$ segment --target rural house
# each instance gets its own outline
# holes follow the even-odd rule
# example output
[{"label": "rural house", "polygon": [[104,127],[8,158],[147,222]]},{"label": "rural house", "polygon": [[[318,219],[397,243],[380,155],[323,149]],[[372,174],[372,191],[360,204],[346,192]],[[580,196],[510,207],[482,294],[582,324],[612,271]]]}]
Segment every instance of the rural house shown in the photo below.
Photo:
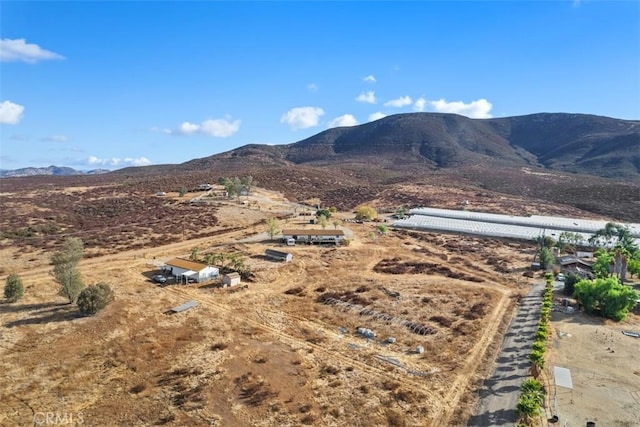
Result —
[{"label": "rural house", "polygon": [[292,254],[287,252],[280,251],[272,249],[267,249],[265,252],[265,256],[270,259],[278,261],[290,262],[292,259]]},{"label": "rural house", "polygon": [[344,230],[321,230],[317,229],[299,230],[291,229],[291,230],[282,230],[283,240],[286,243],[290,239],[294,239],[296,243],[319,244],[329,243],[339,245],[344,239]]},{"label": "rural house", "polygon": [[564,256],[557,259],[560,265],[561,269],[564,273],[572,273],[577,275],[581,277],[590,278],[593,276],[592,271],[593,262],[590,262],[575,256]]},{"label": "rural house", "polygon": [[201,282],[213,279],[219,277],[219,268],[185,259],[179,258],[175,258],[166,262],[165,265],[164,270],[169,272],[176,277],[176,282],[187,283],[190,281]]},{"label": "rural house", "polygon": [[236,286],[236,285],[240,284],[241,280],[240,274],[236,272],[232,272],[227,274],[223,275],[222,281],[223,287],[232,286]]}]

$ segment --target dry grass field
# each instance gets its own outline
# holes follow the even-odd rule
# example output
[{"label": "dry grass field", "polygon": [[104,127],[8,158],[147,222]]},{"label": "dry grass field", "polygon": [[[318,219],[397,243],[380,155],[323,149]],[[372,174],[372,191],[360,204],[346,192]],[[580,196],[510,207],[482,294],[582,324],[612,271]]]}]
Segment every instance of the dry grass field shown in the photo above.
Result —
[{"label": "dry grass field", "polygon": [[[307,217],[290,216],[294,207],[279,194],[257,188],[246,204],[225,201],[199,206],[182,206],[177,195],[169,194],[167,199],[135,201],[137,206],[152,203],[168,216],[158,215],[155,230],[136,219],[136,227],[112,228],[92,223],[95,233],[83,234],[82,227],[73,234],[93,240],[80,267],[86,284],[107,281],[115,291],[116,301],[94,317],[79,317],[75,306],[66,305],[49,273],[48,258],[56,243],[44,239],[28,245],[13,245],[6,238],[0,253],[0,274],[19,273],[25,285],[25,297],[17,304],[0,304],[0,425],[34,425],[34,414],[55,413],[82,416],[83,425],[259,426],[342,425],[439,426],[463,425],[475,404],[473,390],[487,371],[518,297],[525,292],[532,279],[521,276],[535,249],[531,244],[446,235],[391,230],[386,236],[376,232],[376,224],[345,223],[342,227],[351,238],[351,245],[338,247],[300,246],[285,248],[294,255],[291,263],[276,263],[263,258],[265,249],[281,246],[264,238],[266,218],[280,216],[282,228],[309,227]],[[254,274],[246,287],[220,289],[215,283],[157,286],[149,280],[162,262],[176,256],[186,257],[195,246],[200,252],[241,253]],[[60,190],[60,194],[93,194],[82,206],[115,206],[113,215],[134,215],[120,203],[115,189],[106,187]],[[43,209],[27,195],[3,194],[3,204],[27,216]],[[496,210],[535,205],[509,197],[487,200]],[[198,307],[171,316],[164,312],[191,299],[199,301]],[[377,337],[368,339],[355,333],[358,327],[371,328]],[[445,201],[445,190],[430,196]],[[186,225],[176,220],[181,214],[190,221]],[[61,219],[58,210],[47,215]],[[337,214],[350,219],[350,211]],[[454,194],[451,200],[457,200],[465,194]]]}]

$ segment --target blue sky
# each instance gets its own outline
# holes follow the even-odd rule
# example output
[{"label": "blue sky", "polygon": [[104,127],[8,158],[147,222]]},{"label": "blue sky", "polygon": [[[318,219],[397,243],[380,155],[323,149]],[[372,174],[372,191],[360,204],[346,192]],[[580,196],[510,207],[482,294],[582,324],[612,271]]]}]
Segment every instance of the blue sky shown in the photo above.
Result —
[{"label": "blue sky", "polygon": [[0,169],[54,165],[88,169],[182,162],[222,152],[250,143],[280,144],[298,141],[333,126],[362,124],[387,115],[416,111],[457,113],[476,118],[499,117],[544,112],[588,113],[626,119],[640,119],[640,2],[557,1],[341,2],[110,1],[39,2],[2,0],[0,10]]}]

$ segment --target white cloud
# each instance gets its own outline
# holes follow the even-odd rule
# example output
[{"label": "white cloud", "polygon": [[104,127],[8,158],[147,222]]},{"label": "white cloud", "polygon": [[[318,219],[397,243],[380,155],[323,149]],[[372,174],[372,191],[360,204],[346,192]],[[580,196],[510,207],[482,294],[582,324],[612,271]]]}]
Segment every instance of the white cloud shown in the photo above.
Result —
[{"label": "white cloud", "polygon": [[324,113],[323,108],[307,106],[305,107],[297,107],[293,108],[284,114],[282,116],[280,122],[288,124],[293,130],[303,129],[313,127],[318,125],[319,119]]},{"label": "white cloud", "polygon": [[491,118],[492,116],[490,112],[492,108],[492,104],[485,99],[480,99],[467,104],[461,101],[447,102],[444,98],[436,101],[430,101],[429,103],[437,112],[458,114],[473,118]]},{"label": "white cloud", "polygon": [[408,96],[403,96],[405,97],[400,97],[396,99],[392,100],[389,101],[384,104],[386,106],[397,107],[401,107],[412,104],[412,98]]},{"label": "white cloud", "polygon": [[63,56],[51,51],[46,50],[35,44],[26,43],[26,39],[0,39],[0,61],[7,62],[21,61],[29,63],[35,63],[41,60],[65,59]]},{"label": "white cloud", "polygon": [[345,127],[358,125],[358,121],[353,115],[349,114],[345,114],[335,118],[328,123],[328,128],[341,127]]},{"label": "white cloud", "polygon": [[182,123],[178,131],[180,133],[185,135],[189,135],[192,134],[196,132],[200,129],[200,125],[191,123],[189,122],[186,122]]},{"label": "white cloud", "polygon": [[315,84],[315,83],[311,83],[307,85],[307,89],[311,92],[317,92],[319,89],[318,85]]},{"label": "white cloud", "polygon": [[371,75],[369,75],[363,78],[363,80],[364,82],[369,83],[376,83],[377,80],[376,80],[375,76]]},{"label": "white cloud", "polygon": [[369,91],[361,93],[358,97],[355,98],[356,101],[366,103],[375,104],[376,100],[374,91]]},{"label": "white cloud", "polygon": [[52,135],[43,138],[43,141],[56,142],[65,142],[69,141],[69,137],[68,137],[64,135]]},{"label": "white cloud", "polygon": [[414,104],[414,111],[419,112],[423,112],[425,108],[425,107],[427,100],[421,97],[422,98],[417,99]]},{"label": "white cloud", "polygon": [[29,137],[25,135],[21,134],[13,134],[15,135],[11,135],[9,139],[13,140],[18,141],[24,142],[29,141]]},{"label": "white cloud", "polygon": [[241,121],[239,120],[230,121],[229,117],[225,119],[212,119],[206,120],[201,124],[200,128],[200,132],[206,135],[223,138],[231,136],[238,132],[240,127]]},{"label": "white cloud", "polygon": [[174,130],[165,128],[153,127],[150,130],[154,132],[160,132],[169,135],[178,135],[189,136],[197,134],[223,138],[231,136],[238,132],[241,124],[241,120],[232,120],[231,116],[227,116],[223,119],[209,119],[204,121],[199,124],[186,121],[181,124],[179,128]]},{"label": "white cloud", "polygon": [[577,8],[581,6],[582,2],[582,0],[573,0],[572,2],[572,6],[575,8]]},{"label": "white cloud", "polygon": [[368,120],[371,122],[372,121],[378,120],[387,116],[387,115],[381,112],[377,112],[373,113],[368,116]]},{"label": "white cloud", "polygon": [[21,121],[25,107],[21,105],[12,102],[7,100],[0,103],[0,124],[17,124]]},{"label": "white cloud", "polygon": [[149,130],[153,132],[158,132],[168,134],[168,135],[172,134],[172,133],[171,129],[165,128],[155,127],[149,128],[151,129]]},{"label": "white cloud", "polygon": [[119,167],[132,166],[143,166],[150,165],[151,161],[145,157],[131,158],[133,157],[117,158],[119,157],[107,158],[99,158],[95,156],[90,156],[87,161],[88,165],[99,166],[115,166]]}]

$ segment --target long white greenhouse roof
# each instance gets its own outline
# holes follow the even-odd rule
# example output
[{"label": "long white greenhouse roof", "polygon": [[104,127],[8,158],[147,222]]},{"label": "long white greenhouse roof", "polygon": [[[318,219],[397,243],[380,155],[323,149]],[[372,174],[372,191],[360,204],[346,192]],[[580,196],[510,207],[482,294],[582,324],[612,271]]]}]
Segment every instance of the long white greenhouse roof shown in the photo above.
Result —
[{"label": "long white greenhouse roof", "polygon": [[[532,240],[540,236],[549,236],[557,239],[563,231],[572,231],[582,236],[582,245],[588,245],[588,240],[596,230],[603,229],[607,221],[596,221],[557,217],[536,216],[524,217],[465,211],[461,211],[427,208],[417,208],[410,211],[411,217],[393,222],[392,227],[440,231],[496,237]],[[640,224],[627,224],[636,237],[640,236]],[[640,244],[640,239],[635,238],[636,244]]]},{"label": "long white greenhouse roof", "polygon": [[[541,216],[537,215],[527,216],[517,216],[469,211],[432,208],[421,207],[410,210],[410,214],[415,215],[420,215],[476,221],[501,223],[534,227],[567,231],[582,232],[592,234],[599,230],[604,228],[609,221],[602,221],[550,216]],[[633,237],[640,237],[640,224],[636,223],[621,223],[629,227]]]}]

